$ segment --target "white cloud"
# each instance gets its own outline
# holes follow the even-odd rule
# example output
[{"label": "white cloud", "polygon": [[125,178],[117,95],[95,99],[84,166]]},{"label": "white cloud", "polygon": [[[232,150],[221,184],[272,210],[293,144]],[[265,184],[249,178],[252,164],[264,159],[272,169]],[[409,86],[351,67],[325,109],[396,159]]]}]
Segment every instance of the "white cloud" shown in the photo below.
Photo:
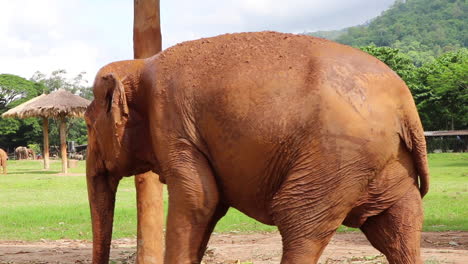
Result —
[{"label": "white cloud", "polygon": [[[338,29],[363,23],[378,15],[392,4],[395,0],[344,0],[290,0],[286,2],[282,0],[249,0],[223,1],[221,5],[217,0],[194,1],[190,0],[179,0],[177,1],[161,1],[161,10],[163,37],[163,46],[167,47],[184,40],[194,39],[190,36],[205,37],[225,33],[252,31],[272,30],[285,32],[300,33],[307,31]],[[175,2],[177,2],[177,8],[175,8]]]},{"label": "white cloud", "polygon": [[[73,76],[84,70],[88,73],[88,81],[92,80],[99,67],[116,60],[131,59],[132,51],[133,0],[0,0],[0,73],[12,73],[28,78],[37,70],[47,74],[56,69],[65,69]],[[163,32],[163,47],[171,46],[182,41],[234,32],[269,30],[298,33],[308,31],[337,29],[362,23],[374,17],[389,6],[395,0],[329,0],[325,1],[317,0],[234,0],[221,1],[215,0],[161,0],[161,24]]]},{"label": "white cloud", "polygon": [[0,1],[0,20],[0,67],[0,73],[13,73],[29,79],[36,70],[47,73],[57,69],[66,69],[71,75],[75,75],[82,71],[96,69],[99,65],[97,58],[98,51],[94,43],[69,32],[68,21],[76,10],[72,10],[80,1],[68,1],[50,0],[37,1],[33,0],[23,0],[21,1]]},{"label": "white cloud", "polygon": [[45,53],[38,54],[31,56],[1,56],[0,71],[3,73],[8,73],[17,74],[27,78],[31,77],[35,71],[39,70],[44,73],[50,73],[55,70],[60,69],[66,69],[70,76],[74,76],[82,71],[86,69],[92,69],[96,70],[100,66],[97,60],[96,61],[98,49],[85,43],[75,42],[68,42],[61,46],[52,47]]}]

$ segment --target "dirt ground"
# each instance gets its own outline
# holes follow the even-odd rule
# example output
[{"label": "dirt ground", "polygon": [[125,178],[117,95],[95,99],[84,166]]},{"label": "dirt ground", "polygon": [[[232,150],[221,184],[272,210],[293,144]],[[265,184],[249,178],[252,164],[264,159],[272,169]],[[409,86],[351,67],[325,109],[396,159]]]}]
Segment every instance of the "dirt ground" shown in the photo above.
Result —
[{"label": "dirt ground", "polygon": [[[252,262],[256,264],[279,263],[281,255],[281,239],[277,233],[270,233],[240,234],[231,233],[227,234],[213,234],[203,262],[207,264]],[[0,263],[26,263],[30,264],[55,263],[91,263],[91,245],[90,241],[66,240],[53,241],[28,242],[16,241],[0,241]],[[435,264],[440,263],[455,263],[460,264],[468,263],[468,232],[446,232],[432,233],[423,233],[422,252],[425,263]],[[378,251],[371,247],[365,238],[361,233],[336,234],[326,249],[319,263],[386,263],[385,259]],[[136,241],[132,239],[119,239],[112,242],[111,263],[134,263],[135,257],[135,247]]]}]

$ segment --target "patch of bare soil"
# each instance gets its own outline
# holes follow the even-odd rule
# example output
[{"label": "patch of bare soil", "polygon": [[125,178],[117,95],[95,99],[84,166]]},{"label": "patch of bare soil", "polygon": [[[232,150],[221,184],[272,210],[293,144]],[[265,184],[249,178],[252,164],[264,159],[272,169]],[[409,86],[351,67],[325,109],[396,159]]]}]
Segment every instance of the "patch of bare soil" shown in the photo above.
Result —
[{"label": "patch of bare soil", "polygon": [[[251,262],[257,264],[279,263],[281,256],[281,237],[276,233],[256,233],[252,234],[213,234],[203,262],[207,264]],[[37,264],[48,263],[91,263],[91,245],[90,241],[65,240],[57,241],[26,242],[16,241],[0,241],[0,264],[11,263]],[[336,263],[386,263],[385,258],[378,251],[373,248],[361,233],[336,234],[325,250],[320,260],[321,264]],[[423,259],[428,263],[434,264],[439,263],[455,263],[460,264],[468,263],[468,232],[431,232],[423,234],[422,251]],[[132,239],[119,239],[112,242],[111,263],[135,263],[135,247],[136,241]]]}]

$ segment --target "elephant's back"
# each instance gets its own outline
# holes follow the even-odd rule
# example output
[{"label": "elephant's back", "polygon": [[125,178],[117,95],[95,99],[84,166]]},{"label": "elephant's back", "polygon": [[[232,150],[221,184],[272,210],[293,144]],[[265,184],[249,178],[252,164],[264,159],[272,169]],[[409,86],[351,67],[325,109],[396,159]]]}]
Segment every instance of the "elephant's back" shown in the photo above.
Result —
[{"label": "elephant's back", "polygon": [[[158,74],[168,80],[177,78],[184,83],[190,83],[190,87],[198,91],[209,88],[206,83],[226,79],[232,76],[239,76],[253,78],[261,78],[262,73],[266,74],[275,73],[288,74],[292,73],[303,76],[310,75],[317,75],[322,66],[317,64],[325,63],[331,59],[340,57],[344,53],[360,52],[352,48],[327,40],[310,36],[273,32],[252,32],[244,33],[227,34],[214,37],[184,42],[169,48],[150,59],[155,61]],[[246,71],[251,72],[250,76],[246,75]]]},{"label": "elephant's back", "polygon": [[[161,82],[170,97],[178,101],[188,100],[199,131],[213,134],[212,124],[218,124],[221,128],[240,138],[245,136],[251,141],[262,142],[267,145],[273,142],[280,142],[289,137],[294,137],[294,133],[310,133],[325,137],[331,134],[375,140],[394,141],[398,145],[398,134],[401,130],[402,106],[413,100],[409,90],[402,80],[384,63],[362,51],[330,41],[309,36],[270,32],[228,34],[215,37],[185,42],[170,48],[152,58],[156,64],[157,74],[162,78]],[[209,135],[210,138],[221,135]]]},{"label": "elephant's back", "polygon": [[[384,160],[399,147],[402,115],[400,108],[413,100],[409,90],[397,74],[377,59],[357,49],[326,40],[309,36],[269,32],[229,34],[182,43],[166,50],[152,59],[156,61],[158,75],[163,78],[162,82],[171,100],[178,101],[190,100],[191,114],[196,123],[197,129],[206,143],[223,141],[228,144],[257,149],[248,153],[259,155],[250,158],[262,157],[262,151],[271,151],[270,146],[295,138],[309,140],[323,137],[325,144],[330,144],[330,138],[338,137],[375,153]],[[392,149],[384,153],[379,149],[382,142],[392,142]]]},{"label": "elephant's back", "polygon": [[[213,37],[184,42],[178,44],[165,50],[158,55],[158,60],[166,66],[173,66],[177,68],[182,68],[187,65],[192,66],[195,62],[199,71],[208,70],[212,70],[212,66],[216,66],[217,70],[222,68],[236,66],[243,63],[259,63],[259,60],[266,61],[271,64],[278,60],[283,60],[292,55],[298,55],[310,47],[321,45],[329,45],[334,43],[324,39],[308,36],[274,32],[250,32],[248,33],[242,33],[226,34]],[[296,57],[300,60],[302,58]]]},{"label": "elephant's back", "polygon": [[[390,95],[394,97],[401,93],[401,88],[408,90],[402,81],[392,70],[379,60],[364,52],[354,48],[331,41],[311,36],[272,32],[251,32],[245,33],[226,34],[214,37],[184,42],[170,48],[151,58],[155,63],[158,75],[162,77],[164,85],[171,85],[175,81],[185,87],[178,87],[178,92],[205,96],[206,93],[224,93],[228,90],[236,89],[241,93],[247,93],[265,84],[271,87],[280,86],[284,90],[296,89],[302,95],[314,93],[318,90],[335,92],[346,99],[351,104],[356,104],[380,93],[387,93],[396,87],[400,87]],[[240,81],[249,83],[241,87],[236,84]],[[373,83],[388,83],[387,88]],[[273,97],[278,92],[273,89],[269,92]]]}]

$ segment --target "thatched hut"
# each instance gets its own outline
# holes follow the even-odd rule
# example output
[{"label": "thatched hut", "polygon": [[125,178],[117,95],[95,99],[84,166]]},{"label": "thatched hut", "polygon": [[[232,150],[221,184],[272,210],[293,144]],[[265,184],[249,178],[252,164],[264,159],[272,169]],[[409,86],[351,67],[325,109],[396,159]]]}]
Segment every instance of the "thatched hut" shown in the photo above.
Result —
[{"label": "thatched hut", "polygon": [[43,123],[44,149],[43,153],[44,159],[44,168],[49,170],[49,153],[48,130],[48,119],[52,118],[60,120],[60,134],[62,165],[62,172],[67,174],[67,162],[66,139],[66,117],[82,117],[90,101],[65,90],[60,89],[47,95],[43,94],[13,108],[1,115],[4,117],[16,117],[20,118],[35,117],[43,117]]}]

